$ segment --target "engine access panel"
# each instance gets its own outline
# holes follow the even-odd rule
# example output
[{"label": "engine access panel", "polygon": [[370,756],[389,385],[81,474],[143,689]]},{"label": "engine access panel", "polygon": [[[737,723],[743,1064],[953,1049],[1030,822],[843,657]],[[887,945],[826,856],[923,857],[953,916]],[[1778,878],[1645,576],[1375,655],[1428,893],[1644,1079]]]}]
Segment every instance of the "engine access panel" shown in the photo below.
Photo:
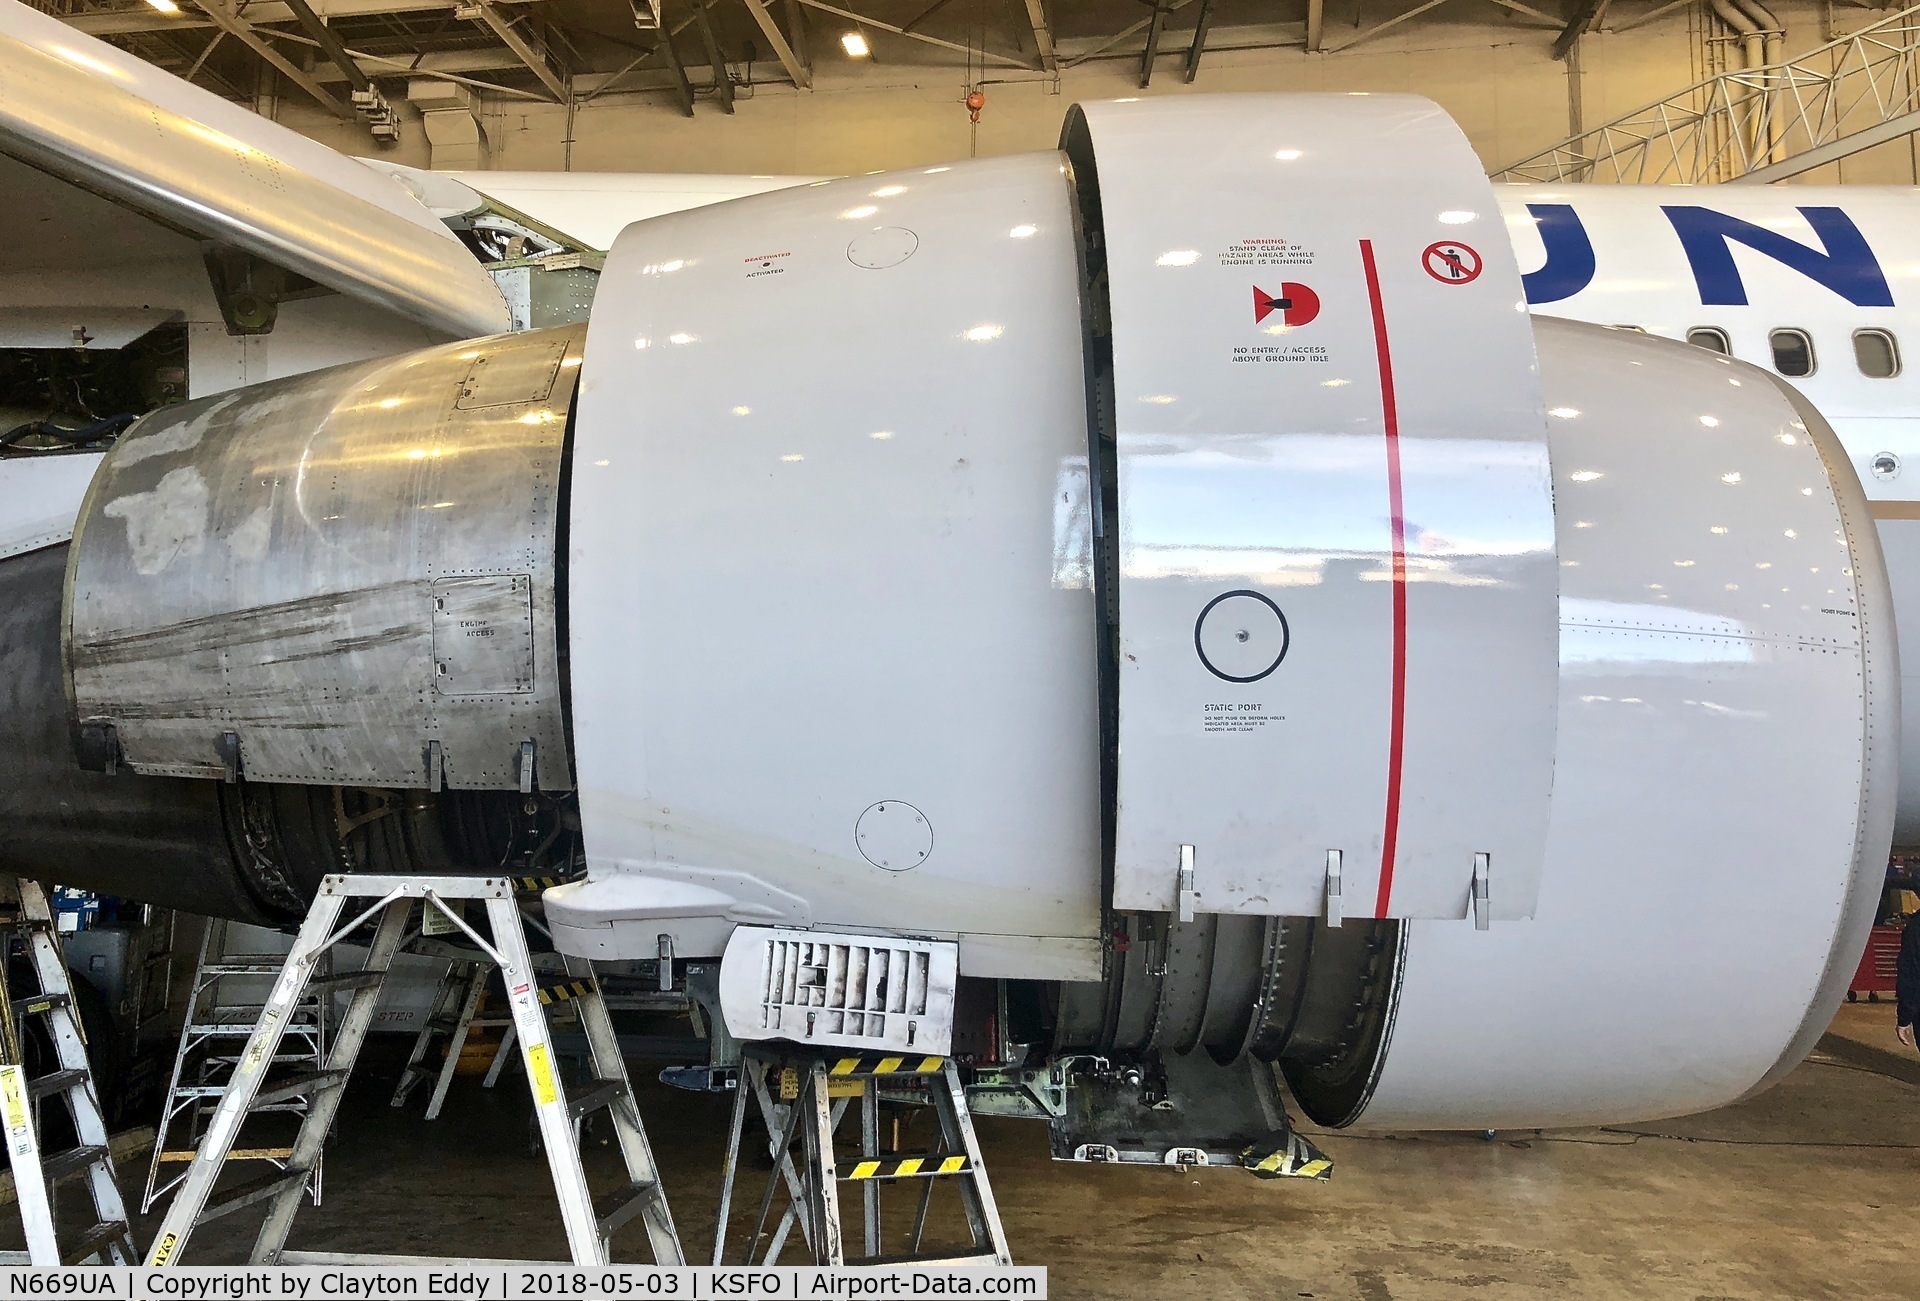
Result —
[{"label": "engine access panel", "polygon": [[162,409],[137,423],[106,458],[83,505],[73,541],[66,596],[66,663],[84,759],[155,775],[431,789],[572,789],[557,651],[555,556],[564,439],[585,327],[566,327],[454,344],[303,375]]}]

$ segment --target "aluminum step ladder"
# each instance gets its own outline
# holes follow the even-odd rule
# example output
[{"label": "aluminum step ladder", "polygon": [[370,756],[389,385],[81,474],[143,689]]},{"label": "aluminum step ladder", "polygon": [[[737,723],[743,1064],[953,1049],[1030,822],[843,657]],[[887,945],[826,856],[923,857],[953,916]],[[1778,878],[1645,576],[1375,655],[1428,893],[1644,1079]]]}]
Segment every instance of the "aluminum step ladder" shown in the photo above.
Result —
[{"label": "aluminum step ladder", "polygon": [[[493,1053],[481,1087],[494,1089],[515,1044],[512,1017],[478,1015],[492,965],[460,953],[447,958],[449,964],[438,985],[429,1013],[418,1034],[390,1103],[399,1109],[428,1077],[436,1081],[423,1119],[436,1120],[441,1111],[471,1030],[501,1028],[504,1033]],[[512,878],[522,910],[536,905],[544,890],[573,880],[571,873]],[[434,934],[458,933],[434,913],[424,918],[422,941],[408,947],[415,952],[436,948],[429,942]],[[425,1062],[434,1038],[447,1036],[445,1055],[437,1068]]]},{"label": "aluminum step ladder", "polygon": [[[0,1119],[4,1120],[9,1158],[28,1248],[25,1253],[0,1252],[0,1261],[50,1267],[89,1262],[130,1266],[140,1259],[113,1165],[108,1134],[92,1074],[71,980],[44,888],[34,881],[0,882],[0,929],[6,936],[0,947]],[[55,1222],[53,1202],[58,1182],[72,1174],[84,1174],[94,1210],[95,1224],[63,1244]],[[76,1138],[76,1146],[50,1156],[40,1151],[38,1111],[53,1096],[65,1102]],[[24,1052],[25,1018],[40,1017],[53,1046],[56,1069],[29,1079]],[[39,989],[30,995],[11,988],[10,971],[16,950],[23,950]]]},{"label": "aluminum step ladder", "polygon": [[[767,1129],[774,1164],[741,1265],[775,1265],[796,1226],[816,1265],[1011,1265],[1011,1256],[957,1068],[951,1059],[936,1056],[828,1055],[796,1048],[750,1046],[744,1051],[731,1121],[712,1264],[724,1265],[732,1200],[745,1140],[748,1097],[752,1094]],[[880,1137],[882,1091],[892,1100],[930,1106],[941,1131],[933,1151],[920,1154],[882,1154]],[[957,1189],[972,1242],[957,1251],[925,1251],[924,1238],[936,1184],[950,1180]],[[887,1253],[881,1215],[883,1187],[917,1185],[917,1205],[905,1253]],[[843,1182],[861,1186],[864,1255],[847,1255],[838,1191]],[[858,1109],[858,1151],[843,1160],[836,1152],[836,1136],[848,1111]],[[769,1232],[768,1217],[783,1188],[787,1202],[778,1223]]]},{"label": "aluminum step ladder", "polygon": [[[431,1077],[435,1082],[424,1116],[427,1121],[438,1119],[471,1029],[511,1024],[507,1018],[481,1018],[477,1015],[492,967],[484,962],[451,960],[438,985],[428,1015],[417,1034],[408,1061],[395,1088],[390,1105],[401,1109],[420,1084]],[[446,1037],[445,1057],[437,1067],[425,1062],[433,1040],[441,1035]],[[489,1087],[504,1056],[498,1052],[489,1070]]]},{"label": "aluminum step ladder", "polygon": [[[197,963],[169,1085],[158,1123],[142,1200],[144,1215],[186,1179],[215,1109],[241,1059],[273,985],[287,960],[283,953],[235,951],[237,924],[209,918],[203,930]],[[310,1075],[325,1066],[331,997],[316,986],[296,1002],[268,1069],[291,1075]],[[225,1159],[265,1162],[282,1170],[292,1155],[291,1143],[235,1147]],[[254,1114],[281,1113],[305,1116],[310,1096],[298,1093],[254,1108]],[[309,1191],[316,1205],[322,1198],[322,1166],[317,1159]]]},{"label": "aluminum step ladder", "polygon": [[[294,1251],[286,1247],[291,1224],[370,1027],[385,978],[404,941],[417,901],[451,923],[501,971],[574,1265],[609,1264],[611,1236],[632,1218],[643,1221],[657,1264],[680,1265],[685,1261],[613,1028],[587,962],[569,958],[562,982],[585,989],[568,1001],[583,1013],[595,1077],[570,1099],[558,1073],[551,1036],[510,877],[327,875],[289,955],[186,1179],[167,1211],[146,1263],[153,1267],[179,1264],[195,1227],[263,1200],[271,1204],[250,1256],[252,1264],[405,1263],[405,1258]],[[240,1184],[213,1196],[230,1148],[250,1110],[298,1091],[312,1097],[285,1172]],[[263,1088],[264,1068],[284,1036],[287,1016],[310,987],[323,981],[329,989],[353,991],[322,1071]],[[626,1168],[626,1183],[596,1199],[590,1192],[572,1127],[577,1118],[603,1108],[612,1120]],[[376,930],[362,970],[317,977],[316,967],[335,947],[376,917]],[[492,939],[485,938],[458,914],[459,900],[483,900]],[[340,922],[348,900],[370,900],[372,905]]]}]

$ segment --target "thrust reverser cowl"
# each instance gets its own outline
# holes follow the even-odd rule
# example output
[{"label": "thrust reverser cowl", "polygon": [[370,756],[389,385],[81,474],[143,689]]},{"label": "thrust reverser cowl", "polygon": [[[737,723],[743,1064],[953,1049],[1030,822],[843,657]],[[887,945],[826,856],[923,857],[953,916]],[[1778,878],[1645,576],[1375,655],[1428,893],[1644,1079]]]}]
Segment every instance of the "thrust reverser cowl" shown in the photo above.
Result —
[{"label": "thrust reverser cowl", "polygon": [[[1485,918],[1531,917],[1541,872],[1552,778],[1557,573],[1544,401],[1520,279],[1493,195],[1462,132],[1435,104],[1412,96],[1242,95],[1087,104],[1070,112],[1065,133],[1110,299],[1116,552],[1109,562],[1117,614],[1118,789],[1114,907],[1204,914],[1462,917],[1478,874]],[[1266,312],[1275,285],[1289,307]]]}]

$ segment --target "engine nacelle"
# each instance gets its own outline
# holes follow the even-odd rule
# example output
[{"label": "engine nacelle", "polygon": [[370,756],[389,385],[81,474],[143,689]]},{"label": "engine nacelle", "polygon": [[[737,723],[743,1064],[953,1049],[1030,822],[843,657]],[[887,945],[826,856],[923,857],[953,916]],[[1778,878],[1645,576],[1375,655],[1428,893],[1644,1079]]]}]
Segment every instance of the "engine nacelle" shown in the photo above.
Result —
[{"label": "engine nacelle", "polygon": [[[1434,107],[1406,97],[1245,97],[1092,105],[1071,117],[1061,151],[820,183],[636,224],[610,253],[582,354],[568,331],[473,341],[166,410],[126,435],[93,489],[69,568],[65,626],[46,610],[57,551],[0,562],[0,597],[34,628],[7,646],[15,682],[51,681],[63,630],[74,715],[39,697],[8,715],[14,822],[41,804],[102,812],[5,847],[0,866],[138,888],[140,819],[166,820],[148,898],[209,847],[219,886],[175,891],[214,911],[284,917],[333,865],[494,868],[583,845],[587,878],[546,894],[556,944],[592,958],[717,957],[740,925],[819,933],[850,951],[897,936],[951,946],[959,977],[1006,980],[998,1016],[1035,1054],[1141,1064],[1095,1086],[1159,1125],[1158,1089],[1257,1119],[1277,1066],[1321,1122],[1482,1128],[1622,1119],[1712,1107],[1766,1083],[1803,1056],[1845,987],[1890,839],[1898,682],[1884,569],[1858,484],[1822,419],[1769,375],[1681,345],[1528,317],[1496,205],[1464,139]],[[1165,1139],[1238,1152],[1237,1125]],[[1064,1140],[1114,1144],[1082,1115]],[[54,753],[75,732],[91,773]]]},{"label": "engine nacelle", "polygon": [[1579,1124],[1707,1110],[1771,1083],[1801,1061],[1830,1021],[1863,949],[1884,874],[1896,795],[1899,703],[1890,593],[1866,499],[1832,430],[1795,390],[1760,369],[1639,335],[1541,319],[1534,322],[1550,402],[1562,565],[1559,724],[1548,868],[1536,921],[1477,933],[1462,923],[1411,921],[1402,931],[1395,1007],[1371,1096],[1355,1117],[1375,1126],[1474,1128]]}]

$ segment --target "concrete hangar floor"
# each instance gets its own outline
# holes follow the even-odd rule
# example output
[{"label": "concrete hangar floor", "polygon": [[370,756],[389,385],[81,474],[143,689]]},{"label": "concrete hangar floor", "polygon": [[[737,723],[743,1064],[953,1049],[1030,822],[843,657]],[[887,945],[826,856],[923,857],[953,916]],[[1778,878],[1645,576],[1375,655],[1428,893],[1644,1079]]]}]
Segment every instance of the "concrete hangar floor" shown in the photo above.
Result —
[{"label": "concrete hangar floor", "polygon": [[[1179,1297],[1250,1301],[1506,1301],[1549,1296],[1704,1301],[1915,1296],[1912,1219],[1920,1178],[1920,1058],[1899,1055],[1890,1003],[1845,1005],[1817,1051],[1782,1084],[1753,1101],[1698,1116],[1624,1127],[1496,1134],[1312,1135],[1338,1165],[1331,1183],[1258,1182],[1237,1171],[1164,1172],[1051,1163],[1042,1130],[1024,1121],[980,1120],[989,1164],[1017,1263],[1049,1265],[1052,1296],[1065,1298]],[[556,1259],[565,1252],[541,1157],[530,1146],[527,1097],[510,1076],[492,1093],[462,1076],[437,1122],[386,1105],[402,1059],[370,1047],[356,1075],[326,1168],[324,1205],[302,1211],[291,1245],[307,1249]],[[642,1083],[642,1104],[690,1259],[709,1255],[728,1102]],[[194,1236],[192,1264],[244,1262],[258,1218],[243,1212],[208,1224]],[[586,1145],[589,1179],[611,1180],[618,1153],[597,1134]],[[631,1226],[615,1244],[619,1259],[645,1261],[644,1238]],[[145,1153],[121,1159],[122,1179],[135,1196]],[[5,1246],[19,1245],[17,1219],[0,1231]],[[151,1238],[157,1215],[136,1226],[141,1243]]]}]

